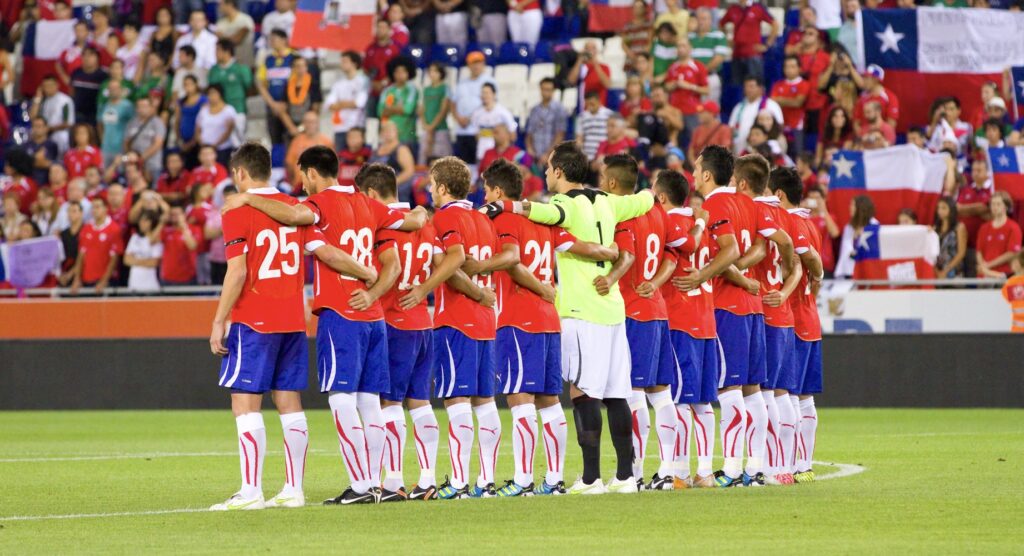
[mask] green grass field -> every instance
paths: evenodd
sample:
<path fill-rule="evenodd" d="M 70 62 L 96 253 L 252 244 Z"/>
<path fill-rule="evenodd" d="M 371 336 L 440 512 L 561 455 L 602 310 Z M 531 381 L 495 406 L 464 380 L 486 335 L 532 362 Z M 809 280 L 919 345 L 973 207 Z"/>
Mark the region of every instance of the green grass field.
<path fill-rule="evenodd" d="M 674 553 L 696 548 L 709 554 L 740 550 L 797 553 L 1024 553 L 1024 410 L 821 410 L 816 460 L 854 465 L 815 465 L 819 478 L 865 468 L 862 472 L 810 484 L 758 489 L 702 490 L 581 497 L 472 500 L 339 508 L 312 505 L 303 509 L 219 514 L 197 511 L 229 496 L 239 483 L 234 424 L 228 411 L 106 412 L 0 412 L 0 554 L 45 553 L 253 553 L 257 552 L 520 553 L 539 549 L 549 552 Z M 338 493 L 347 482 L 327 412 L 309 411 L 312 438 L 305 489 L 310 505 Z M 266 411 L 269 447 L 263 486 L 267 497 L 273 496 L 284 478 L 279 426 L 273 414 Z M 508 412 L 498 476 L 512 476 Z M 571 436 L 565 478 L 571 483 L 580 467 L 578 450 Z M 415 479 L 415 453 L 408 450 L 407 479 Z M 439 474 L 447 472 L 447 447 L 441 443 Z M 611 445 L 605 442 L 605 476 L 612 471 Z M 539 449 L 536 470 L 543 473 L 543 452 Z M 648 476 L 657 465 L 648 457 Z"/>

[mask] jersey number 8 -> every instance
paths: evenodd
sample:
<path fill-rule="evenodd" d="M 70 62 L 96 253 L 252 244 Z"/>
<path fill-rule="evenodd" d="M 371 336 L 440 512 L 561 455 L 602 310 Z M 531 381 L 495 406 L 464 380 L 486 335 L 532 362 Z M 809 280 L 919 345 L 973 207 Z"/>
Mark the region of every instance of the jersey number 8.
<path fill-rule="evenodd" d="M 363 228 L 358 230 L 347 229 L 341 234 L 340 241 L 342 248 L 348 250 L 357 263 L 368 268 L 372 265 L 372 250 L 373 234 L 369 228 Z M 353 280 L 358 280 L 355 278 L 343 275 L 342 279 Z"/>

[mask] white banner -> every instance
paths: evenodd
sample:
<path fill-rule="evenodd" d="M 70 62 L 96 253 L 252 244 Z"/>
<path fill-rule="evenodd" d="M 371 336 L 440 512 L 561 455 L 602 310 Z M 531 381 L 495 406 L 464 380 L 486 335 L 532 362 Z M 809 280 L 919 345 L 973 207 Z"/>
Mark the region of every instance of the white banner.
<path fill-rule="evenodd" d="M 929 290 L 854 290 L 843 293 L 842 286 L 838 284 L 819 298 L 819 310 L 823 333 L 896 333 L 903 332 L 944 333 L 1009 332 L 1011 321 L 1010 306 L 1003 300 L 999 289 Z"/>
<path fill-rule="evenodd" d="M 918 71 L 929 73 L 1000 73 L 1007 67 L 1024 60 L 1024 13 L 1017 13 L 1004 10 L 978 9 L 954 9 L 922 7 L 916 9 L 918 37 Z"/>

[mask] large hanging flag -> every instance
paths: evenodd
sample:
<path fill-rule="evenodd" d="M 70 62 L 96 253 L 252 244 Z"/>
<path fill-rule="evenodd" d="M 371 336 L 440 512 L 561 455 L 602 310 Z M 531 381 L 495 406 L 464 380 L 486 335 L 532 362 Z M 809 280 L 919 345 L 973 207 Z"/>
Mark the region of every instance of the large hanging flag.
<path fill-rule="evenodd" d="M 899 97 L 902 110 L 899 126 L 901 130 L 913 123 L 928 122 L 928 109 L 936 97 L 950 95 L 958 97 L 963 105 L 964 114 L 974 114 L 981 104 L 979 88 L 986 81 L 1001 82 L 1003 70 L 1009 66 L 1024 65 L 1024 44 L 1020 30 L 1024 28 L 1024 13 L 985 9 L 956 9 L 922 7 L 915 9 L 861 10 L 861 44 L 863 48 L 865 64 L 877 64 L 886 70 L 885 85 Z"/>
<path fill-rule="evenodd" d="M 865 227 L 855 242 L 855 263 L 854 279 L 908 281 L 935 278 L 934 265 L 939 250 L 938 237 L 930 227 L 921 225 L 908 226 L 871 224 Z"/>
<path fill-rule="evenodd" d="M 1014 114 L 1018 118 L 1024 115 L 1024 66 L 1016 66 L 1011 68 L 1010 77 L 1013 92 Z"/>
<path fill-rule="evenodd" d="M 74 44 L 74 20 L 60 21 L 48 21 L 44 20 L 31 23 L 27 26 L 23 40 L 23 48 L 22 52 L 23 66 L 20 92 L 23 97 L 30 98 L 34 96 L 39 85 L 43 78 L 50 74 L 55 74 L 55 67 L 58 59 L 63 51 Z"/>
<path fill-rule="evenodd" d="M 588 30 L 592 32 L 618 32 L 628 23 L 632 20 L 632 0 L 590 0 L 589 7 Z"/>
<path fill-rule="evenodd" d="M 1006 147 L 1002 148 L 988 148 L 989 165 L 993 174 L 993 183 L 996 190 L 1005 190 L 1017 201 L 1024 201 L 1024 147 Z"/>
<path fill-rule="evenodd" d="M 291 46 L 298 48 L 321 48 L 340 51 L 349 50 L 362 51 L 373 42 L 376 4 L 374 0 L 299 0 L 297 7 L 295 24 L 291 38 Z"/>

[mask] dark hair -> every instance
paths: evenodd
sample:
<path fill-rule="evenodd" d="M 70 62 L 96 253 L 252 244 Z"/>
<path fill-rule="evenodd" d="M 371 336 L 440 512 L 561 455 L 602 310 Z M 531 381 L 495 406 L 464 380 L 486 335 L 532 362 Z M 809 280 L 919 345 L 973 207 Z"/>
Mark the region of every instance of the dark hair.
<path fill-rule="evenodd" d="M 342 53 L 342 58 L 348 58 L 355 66 L 360 67 L 362 63 L 362 56 L 357 51 L 349 50 Z"/>
<path fill-rule="evenodd" d="M 601 96 L 599 92 L 594 90 L 590 90 L 585 93 L 584 97 L 585 101 L 593 98 L 600 100 L 600 96 Z"/>
<path fill-rule="evenodd" d="M 645 51 L 643 52 L 639 52 L 634 55 L 639 58 L 644 58 L 650 61 L 652 57 L 650 53 Z"/>
<path fill-rule="evenodd" d="M 862 228 L 869 224 L 871 220 L 875 215 L 875 206 L 871 198 L 866 195 L 859 195 L 854 198 L 854 214 L 851 214 L 849 224 L 854 228 Z"/>
<path fill-rule="evenodd" d="M 737 183 L 745 181 L 754 193 L 759 195 L 763 193 L 768 183 L 771 171 L 771 167 L 768 161 L 762 156 L 758 154 L 748 154 L 737 159 L 734 168 L 734 175 Z"/>
<path fill-rule="evenodd" d="M 853 125 L 850 116 L 844 108 L 840 106 L 834 106 L 828 113 L 824 128 L 824 139 L 831 141 L 838 132 L 838 139 L 841 140 L 851 135 L 853 131 Z M 837 111 L 841 111 L 844 115 L 845 119 L 844 125 L 838 130 L 832 125 L 832 117 Z"/>
<path fill-rule="evenodd" d="M 434 69 L 438 71 L 443 81 L 447 75 L 447 67 L 443 63 L 434 61 L 427 67 Z"/>
<path fill-rule="evenodd" d="M 82 49 L 82 53 L 83 57 L 86 54 L 91 54 L 97 56 L 99 55 L 97 48 L 91 45 L 87 45 Z"/>
<path fill-rule="evenodd" d="M 328 178 L 333 178 L 337 177 L 339 168 L 339 161 L 337 155 L 332 148 L 326 147 L 321 145 L 317 145 L 309 148 L 302 152 L 298 160 L 298 165 L 301 171 L 305 172 L 310 169 L 315 170 L 321 177 Z"/>
<path fill-rule="evenodd" d="M 246 142 L 233 152 L 230 158 L 229 167 L 233 169 L 238 168 L 244 169 L 255 181 L 264 181 L 269 180 L 271 172 L 271 158 L 270 153 L 262 144 L 255 142 Z M 300 157 L 300 165 L 302 158 Z"/>
<path fill-rule="evenodd" d="M 149 221 L 151 226 L 151 230 L 156 227 L 156 225 L 159 220 L 159 213 L 152 211 L 148 210 L 144 210 L 139 214 L 138 224 L 141 224 L 141 221 L 145 220 Z M 139 229 L 142 227 L 137 225 Z"/>
<path fill-rule="evenodd" d="M 814 171 L 814 152 L 810 151 L 803 151 L 798 155 L 797 160 L 805 163 L 809 167 Z"/>
<path fill-rule="evenodd" d="M 758 86 L 762 87 L 764 86 L 764 82 L 762 78 L 755 75 L 748 75 L 744 78 L 743 82 L 744 86 L 747 82 L 754 81 Z"/>
<path fill-rule="evenodd" d="M 912 133 L 916 133 L 919 134 L 923 136 L 925 135 L 925 129 L 921 126 L 910 126 L 907 131 L 908 135 Z"/>
<path fill-rule="evenodd" d="M 210 91 L 217 91 L 222 100 L 224 99 L 224 88 L 222 84 L 218 83 L 208 84 L 206 91 L 206 93 L 208 96 Z"/>
<path fill-rule="evenodd" d="M 538 83 L 541 85 L 547 84 L 551 84 L 554 88 L 556 86 L 556 82 L 553 78 L 549 77 L 545 77 Z"/>
<path fill-rule="evenodd" d="M 996 118 L 990 118 L 985 120 L 982 126 L 983 131 L 987 130 L 990 127 L 995 127 L 999 133 L 1000 139 L 1005 139 L 1005 129 L 1002 122 Z"/>
<path fill-rule="evenodd" d="M 797 66 L 800 67 L 800 60 L 798 56 L 794 55 L 788 55 L 784 57 L 784 63 L 787 61 L 791 60 L 795 62 L 796 62 Z"/>
<path fill-rule="evenodd" d="M 604 160 L 605 168 L 604 173 L 613 178 L 622 186 L 631 191 L 635 189 L 637 183 L 639 172 L 639 167 L 637 162 L 632 156 L 625 154 L 608 155 Z"/>
<path fill-rule="evenodd" d="M 9 167 L 20 176 L 27 176 L 32 174 L 34 166 L 34 158 L 26 152 L 24 148 L 18 147 L 7 151 L 6 156 L 5 165 Z"/>
<path fill-rule="evenodd" d="M 228 53 L 232 56 L 235 54 L 235 46 L 230 40 L 226 39 L 221 39 L 216 42 L 216 47 Z"/>
<path fill-rule="evenodd" d="M 271 37 L 275 36 L 286 40 L 288 39 L 288 37 L 287 33 L 283 30 L 278 28 L 274 28 L 270 33 Z"/>
<path fill-rule="evenodd" d="M 496 87 L 493 83 L 487 82 L 481 86 L 481 90 L 485 88 L 489 88 L 492 92 L 496 94 Z"/>
<path fill-rule="evenodd" d="M 907 216 L 913 220 L 915 223 L 919 222 L 915 211 L 909 208 L 904 208 L 899 211 L 899 216 Z"/>
<path fill-rule="evenodd" d="M 576 143 L 571 141 L 565 141 L 555 147 L 549 159 L 550 166 L 554 169 L 561 170 L 566 180 L 572 183 L 582 183 L 586 182 L 589 171 L 589 160 Z"/>
<path fill-rule="evenodd" d="M 955 231 L 958 223 L 957 201 L 953 198 L 948 196 L 943 196 L 938 201 L 933 221 L 933 228 L 941 237 L 944 227 L 946 232 Z M 938 204 L 946 204 L 949 213 L 945 219 L 940 218 L 938 211 Z"/>
<path fill-rule="evenodd" d="M 223 196 L 226 196 L 232 194 L 238 193 L 238 190 L 236 186 L 232 184 L 228 184 L 223 187 L 221 191 Z"/>
<path fill-rule="evenodd" d="M 957 108 L 961 108 L 961 102 L 958 97 L 954 96 L 949 96 L 944 98 L 946 103 L 952 102 Z"/>
<path fill-rule="evenodd" d="M 482 176 L 486 187 L 497 188 L 507 197 L 514 200 L 520 199 L 523 191 L 523 177 L 518 167 L 513 163 L 500 157 L 495 161 L 483 172 Z"/>
<path fill-rule="evenodd" d="M 753 124 L 748 132 L 748 138 L 750 133 L 756 130 L 761 131 L 766 137 L 767 139 L 769 135 L 769 131 L 765 127 L 760 124 Z"/>
<path fill-rule="evenodd" d="M 362 166 L 354 178 L 354 182 L 359 189 L 364 192 L 371 190 L 376 191 L 381 197 L 388 198 L 396 197 L 397 191 L 397 185 L 396 174 L 393 168 L 381 163 L 370 163 Z"/>
<path fill-rule="evenodd" d="M 196 58 L 196 52 L 195 48 L 191 45 L 183 45 L 179 51 L 189 56 L 194 59 Z M 223 40 L 225 39 L 220 39 Z"/>
<path fill-rule="evenodd" d="M 678 33 L 674 25 L 666 21 L 659 25 L 656 30 L 656 34 L 660 34 L 664 31 L 669 31 L 673 35 L 677 35 Z"/>
<path fill-rule="evenodd" d="M 38 225 L 33 220 L 28 219 L 21 221 L 20 225 L 29 225 L 33 233 L 32 238 L 37 238 L 42 236 L 41 231 Z"/>
<path fill-rule="evenodd" d="M 675 170 L 665 169 L 660 171 L 654 185 L 655 192 L 665 194 L 671 204 L 676 207 L 684 206 L 687 200 L 690 186 L 684 174 Z"/>
<path fill-rule="evenodd" d="M 733 174 L 734 158 L 730 150 L 724 147 L 717 145 L 709 145 L 702 150 L 700 154 L 702 161 L 702 168 L 706 171 L 710 172 L 716 185 L 722 186 L 728 184 Z"/>
<path fill-rule="evenodd" d="M 138 31 L 140 30 L 140 25 L 137 21 L 133 20 L 126 20 L 122 25 L 122 30 L 130 27 Z"/>
<path fill-rule="evenodd" d="M 439 186 L 443 185 L 451 196 L 456 199 L 463 199 L 470 193 L 471 177 L 469 169 L 464 162 L 453 156 L 447 156 L 438 159 L 431 166 L 429 172 L 435 183 Z"/>
<path fill-rule="evenodd" d="M 772 170 L 769 179 L 769 188 L 773 193 L 780 190 L 785 194 L 787 201 L 791 204 L 796 205 L 800 203 L 803 197 L 803 186 L 802 181 L 794 168 L 786 167 L 779 167 Z"/>
<path fill-rule="evenodd" d="M 405 69 L 407 73 L 407 79 L 412 80 L 416 74 L 416 66 L 412 59 L 406 56 L 398 56 L 387 62 L 387 74 L 389 79 L 394 83 L 394 74 L 397 68 L 401 67 Z"/>

